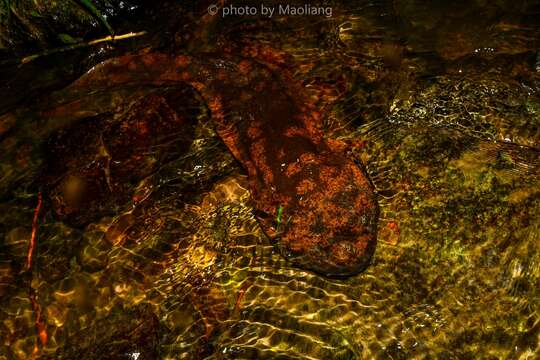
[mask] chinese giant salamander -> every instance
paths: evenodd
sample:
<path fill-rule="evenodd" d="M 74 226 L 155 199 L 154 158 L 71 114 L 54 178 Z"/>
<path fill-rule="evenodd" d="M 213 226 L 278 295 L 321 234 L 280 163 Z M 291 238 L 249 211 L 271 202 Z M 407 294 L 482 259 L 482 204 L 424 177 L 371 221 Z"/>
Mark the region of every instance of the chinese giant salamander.
<path fill-rule="evenodd" d="M 110 88 L 128 84 L 156 86 L 165 86 L 181 82 L 191 85 L 201 94 L 210 110 L 217 134 L 248 173 L 249 185 L 258 219 L 265 233 L 275 240 L 283 256 L 298 266 L 331 277 L 351 276 L 364 270 L 369 263 L 375 248 L 379 212 L 374 189 L 363 167 L 325 139 L 314 124 L 321 123 L 321 115 L 300 85 L 296 84 L 286 72 L 273 71 L 270 65 L 264 65 L 250 58 L 240 58 L 229 55 L 179 56 L 151 53 L 139 55 L 129 55 L 108 60 L 95 67 L 62 92 Z M 77 102 L 78 111 L 84 110 L 84 99 Z"/>

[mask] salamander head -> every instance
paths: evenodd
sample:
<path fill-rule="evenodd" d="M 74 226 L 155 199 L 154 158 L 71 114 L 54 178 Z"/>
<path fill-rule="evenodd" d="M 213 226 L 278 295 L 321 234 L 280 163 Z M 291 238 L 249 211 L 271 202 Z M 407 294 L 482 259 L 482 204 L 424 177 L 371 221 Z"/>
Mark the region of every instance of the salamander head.
<path fill-rule="evenodd" d="M 319 157 L 296 178 L 296 200 L 285 205 L 279 215 L 282 225 L 278 235 L 278 245 L 283 255 L 299 266 L 330 277 L 344 277 L 358 274 L 368 266 L 375 249 L 379 211 L 375 193 L 365 174 L 354 162 L 335 155 Z"/>

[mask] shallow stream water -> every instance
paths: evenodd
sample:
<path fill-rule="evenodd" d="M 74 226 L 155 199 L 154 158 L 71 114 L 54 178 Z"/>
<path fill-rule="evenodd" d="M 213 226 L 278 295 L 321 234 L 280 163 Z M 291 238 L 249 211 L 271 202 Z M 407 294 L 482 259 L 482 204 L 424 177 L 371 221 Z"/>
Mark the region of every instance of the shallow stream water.
<path fill-rule="evenodd" d="M 260 228 L 251 205 L 246 174 L 214 132 L 209 105 L 190 89 L 172 89 L 182 96 L 171 99 L 190 130 L 174 131 L 156 125 L 162 110 L 151 99 L 171 92 L 171 86 L 124 86 L 92 92 L 62 92 L 63 84 L 44 88 L 37 96 L 20 100 L 26 85 L 10 79 L 0 118 L 0 359 L 479 359 L 534 359 L 540 356 L 540 8 L 532 1 L 394 1 L 322 2 L 333 11 L 331 15 L 241 16 L 207 15 L 206 4 L 189 14 L 185 28 L 141 39 L 130 48 L 117 47 L 110 56 L 131 52 L 199 53 L 217 51 L 228 45 L 265 44 L 291 55 L 290 70 L 308 93 L 316 82 L 337 93 L 323 97 L 327 121 L 322 126 L 328 139 L 341 141 L 364 164 L 378 192 L 380 211 L 377 249 L 370 265 L 364 273 L 345 279 L 333 279 L 305 271 L 286 261 Z M 91 177 L 96 163 L 119 167 L 115 193 L 104 183 L 93 188 L 89 207 L 58 215 L 56 201 L 81 185 L 68 175 L 81 162 L 87 167 L 73 178 Z M 88 114 L 71 107 L 52 122 L 40 113 L 65 97 L 80 98 L 94 105 Z M 31 271 L 24 271 L 40 190 L 44 199 L 38 214 L 37 242 Z M 130 128 L 133 124 L 149 125 L 154 140 L 147 142 Z M 50 190 L 59 172 L 70 188 L 60 195 Z M 94 48 L 88 68 L 107 57 Z M 107 163 L 114 147 L 121 149 L 115 163 Z M 17 71 L 40 71 L 39 65 L 31 64 Z"/>

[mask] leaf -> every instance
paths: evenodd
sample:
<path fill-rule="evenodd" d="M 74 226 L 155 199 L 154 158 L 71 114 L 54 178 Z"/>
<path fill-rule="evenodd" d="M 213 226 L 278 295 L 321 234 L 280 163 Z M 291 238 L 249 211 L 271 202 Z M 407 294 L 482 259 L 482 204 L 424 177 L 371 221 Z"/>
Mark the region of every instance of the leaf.
<path fill-rule="evenodd" d="M 114 31 L 107 21 L 105 17 L 94 5 L 91 0 L 74 0 L 77 4 L 83 8 L 100 22 L 108 31 L 111 35 L 112 36 L 114 36 Z"/>
<path fill-rule="evenodd" d="M 76 41 L 74 38 L 67 34 L 61 33 L 62 34 L 58 34 L 58 37 L 63 43 L 68 44 L 72 44 L 77 43 L 77 39 Z"/>
<path fill-rule="evenodd" d="M 11 17 L 11 9 L 10 0 L 3 0 L 3 3 L 6 9 L 6 14 L 8 21 Z M 1 15 L 1 11 L 0 13 Z"/>
<path fill-rule="evenodd" d="M 276 223 L 277 223 L 276 230 L 280 231 L 279 230 L 279 228 L 282 222 L 283 208 L 282 204 L 281 206 L 280 204 L 277 212 Z"/>

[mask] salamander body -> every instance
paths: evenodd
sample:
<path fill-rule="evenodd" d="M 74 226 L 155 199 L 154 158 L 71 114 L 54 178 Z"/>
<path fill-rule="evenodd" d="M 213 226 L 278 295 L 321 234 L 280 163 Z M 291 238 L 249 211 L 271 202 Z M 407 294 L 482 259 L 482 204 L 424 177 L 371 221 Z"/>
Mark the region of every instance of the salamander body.
<path fill-rule="evenodd" d="M 234 156 L 247 172 L 256 214 L 265 233 L 274 239 L 282 254 L 298 266 L 328 276 L 349 276 L 361 272 L 369 263 L 376 245 L 378 206 L 374 189 L 361 165 L 349 157 L 330 142 L 325 140 L 316 125 L 322 121 L 322 114 L 291 77 L 248 57 L 222 56 L 173 56 L 154 54 L 130 55 L 108 60 L 95 67 L 63 92 L 73 89 L 113 88 L 124 85 L 168 86 L 181 82 L 189 85 L 199 92 L 210 110 L 217 133 Z M 84 99 L 77 106 L 84 109 Z"/>

